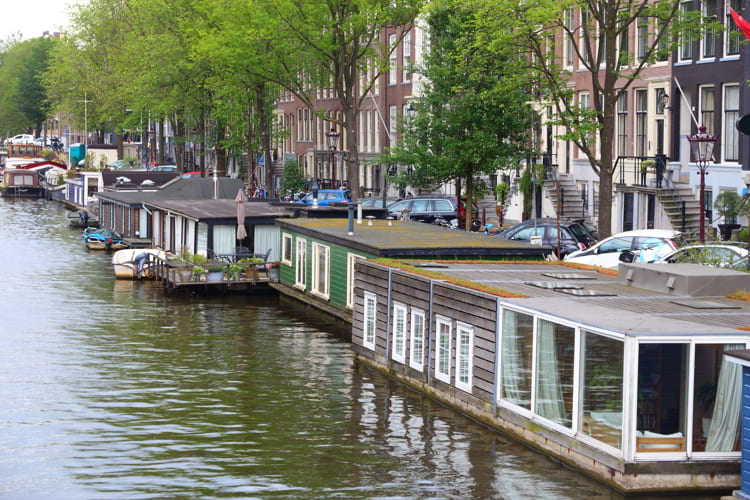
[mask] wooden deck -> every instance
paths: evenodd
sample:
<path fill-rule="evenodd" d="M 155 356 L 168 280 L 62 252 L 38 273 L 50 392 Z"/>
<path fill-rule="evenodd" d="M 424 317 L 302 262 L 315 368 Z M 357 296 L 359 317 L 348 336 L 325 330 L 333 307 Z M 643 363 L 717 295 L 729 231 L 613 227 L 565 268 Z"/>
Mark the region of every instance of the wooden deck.
<path fill-rule="evenodd" d="M 235 279 L 226 272 L 223 280 L 207 280 L 206 275 L 192 276 L 192 266 L 180 266 L 150 254 L 144 267 L 150 270 L 151 279 L 161 282 L 165 289 L 188 289 L 199 290 L 222 289 L 226 291 L 237 291 L 264 290 L 271 291 L 270 283 L 278 281 L 278 279 L 271 278 L 266 268 L 266 263 L 247 263 L 237 264 L 244 268 L 244 273 Z M 205 265 L 210 266 L 211 262 Z"/>

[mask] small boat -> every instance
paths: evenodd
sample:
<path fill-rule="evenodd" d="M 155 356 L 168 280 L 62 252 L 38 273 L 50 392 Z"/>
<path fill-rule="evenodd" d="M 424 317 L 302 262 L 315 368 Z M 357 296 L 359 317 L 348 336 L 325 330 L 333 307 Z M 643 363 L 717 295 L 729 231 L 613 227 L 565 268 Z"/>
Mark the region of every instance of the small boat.
<path fill-rule="evenodd" d="M 123 240 L 121 235 L 112 230 L 107 228 L 101 229 L 85 228 L 83 237 L 86 247 L 92 250 L 119 250 L 127 248 L 129 247 Z"/>
<path fill-rule="evenodd" d="M 43 197 L 43 189 L 40 184 L 39 175 L 34 171 L 15 169 L 9 169 L 5 168 L 3 175 L 2 190 L 2 195 L 8 197 Z"/>
<path fill-rule="evenodd" d="M 74 212 L 70 212 L 67 214 L 68 224 L 72 227 L 79 227 L 83 228 L 90 227 L 99 227 L 99 221 L 97 217 L 89 213 L 85 210 L 78 210 Z"/>
<path fill-rule="evenodd" d="M 152 276 L 149 256 L 152 255 L 161 259 L 166 259 L 166 252 L 160 249 L 148 248 L 141 248 L 137 249 L 124 249 L 116 251 L 112 257 L 112 262 L 116 279 L 127 279 L 152 278 Z"/>

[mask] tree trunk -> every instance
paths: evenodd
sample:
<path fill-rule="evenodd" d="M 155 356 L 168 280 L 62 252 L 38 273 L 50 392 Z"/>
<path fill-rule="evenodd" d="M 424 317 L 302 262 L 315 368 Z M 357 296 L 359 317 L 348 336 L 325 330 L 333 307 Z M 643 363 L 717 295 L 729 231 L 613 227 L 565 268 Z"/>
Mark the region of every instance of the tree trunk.
<path fill-rule="evenodd" d="M 156 136 L 158 156 L 158 164 L 165 164 L 165 155 L 164 144 L 165 142 L 163 126 L 164 120 L 160 119 L 156 127 Z"/>
<path fill-rule="evenodd" d="M 222 120 L 217 120 L 217 139 L 215 149 L 216 147 L 216 163 L 215 167 L 217 171 L 218 175 L 226 175 L 226 150 L 223 148 L 222 143 L 224 141 L 226 134 L 225 126 Z"/>
<path fill-rule="evenodd" d="M 121 133 L 116 133 L 115 138 L 117 154 L 117 160 L 122 160 L 124 156 L 123 138 Z"/>
<path fill-rule="evenodd" d="M 599 178 L 599 213 L 598 230 L 600 239 L 605 238 L 611 234 L 612 220 L 611 204 L 612 202 L 612 172 L 608 169 L 602 167 Z"/>
<path fill-rule="evenodd" d="M 467 177 L 466 184 L 467 195 L 466 199 L 465 220 L 465 231 L 471 231 L 472 223 L 473 209 L 472 211 L 473 191 L 473 177 L 470 173 Z M 459 208 L 460 206 L 460 195 L 459 197 Z"/>
<path fill-rule="evenodd" d="M 352 199 L 356 201 L 362 198 L 363 194 L 362 187 L 362 181 L 359 175 L 359 168 L 358 149 L 356 129 L 354 125 L 356 122 L 356 114 L 352 108 L 349 108 L 346 113 L 346 118 L 347 132 L 346 136 L 347 140 L 346 149 L 346 167 L 347 177 L 352 194 Z"/>
<path fill-rule="evenodd" d="M 264 161 L 266 191 L 273 197 L 277 197 L 273 176 L 273 164 L 271 156 L 270 122 L 269 111 L 266 101 L 266 85 L 263 81 L 256 84 L 256 112 L 259 113 L 259 123 Z"/>
<path fill-rule="evenodd" d="M 201 176 L 206 176 L 207 173 L 206 170 L 205 153 L 206 149 L 206 125 L 205 127 L 206 114 L 205 110 L 202 110 L 200 118 L 200 164 Z"/>
<path fill-rule="evenodd" d="M 176 116 L 176 121 L 175 132 L 176 140 L 175 153 L 177 170 L 180 172 L 185 172 L 184 158 L 185 142 L 185 124 L 181 114 L 179 112 Z"/>

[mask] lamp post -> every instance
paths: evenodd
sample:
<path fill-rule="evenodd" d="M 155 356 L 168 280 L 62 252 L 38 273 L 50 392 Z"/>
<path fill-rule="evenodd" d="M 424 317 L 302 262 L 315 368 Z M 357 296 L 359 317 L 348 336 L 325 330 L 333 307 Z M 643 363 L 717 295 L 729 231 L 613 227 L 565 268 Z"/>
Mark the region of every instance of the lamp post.
<path fill-rule="evenodd" d="M 338 145 L 338 141 L 340 134 L 336 129 L 335 126 L 332 126 L 330 131 L 326 133 L 328 144 L 331 151 L 331 166 L 332 184 L 335 189 L 336 176 L 335 153 Z"/>
<path fill-rule="evenodd" d="M 705 243 L 705 230 L 704 226 L 705 222 L 705 202 L 704 197 L 705 177 L 708 164 L 712 157 L 714 147 L 718 139 L 718 137 L 706 133 L 706 127 L 701 125 L 697 134 L 688 137 L 695 160 L 699 171 L 700 179 L 700 190 L 699 194 L 700 212 L 700 239 L 701 243 Z"/>

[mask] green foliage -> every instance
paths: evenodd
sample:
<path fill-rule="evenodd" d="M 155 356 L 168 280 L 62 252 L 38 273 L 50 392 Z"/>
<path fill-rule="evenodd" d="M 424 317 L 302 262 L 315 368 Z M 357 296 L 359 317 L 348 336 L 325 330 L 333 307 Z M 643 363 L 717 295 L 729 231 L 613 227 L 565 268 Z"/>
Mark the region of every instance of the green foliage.
<path fill-rule="evenodd" d="M 288 191 L 290 190 L 295 192 L 300 190 L 304 187 L 305 181 L 302 171 L 296 160 L 290 160 L 285 161 L 284 168 L 284 172 L 281 184 L 282 191 Z"/>
<path fill-rule="evenodd" d="M 544 182 L 544 165 L 538 165 L 527 166 L 524 170 L 519 180 L 519 190 L 523 195 L 523 219 L 525 220 L 529 218 L 532 211 L 534 198 L 533 193 L 534 187 L 536 184 L 537 189 L 540 189 Z"/>
<path fill-rule="evenodd" d="M 736 216 L 740 214 L 743 208 L 744 200 L 736 191 L 723 191 L 715 198 L 714 206 L 719 213 L 724 219 L 726 224 L 733 224 L 736 218 Z"/>
<path fill-rule="evenodd" d="M 507 195 L 509 191 L 509 186 L 505 183 L 498 183 L 495 188 L 495 193 L 497 202 L 504 206 L 506 199 Z"/>

